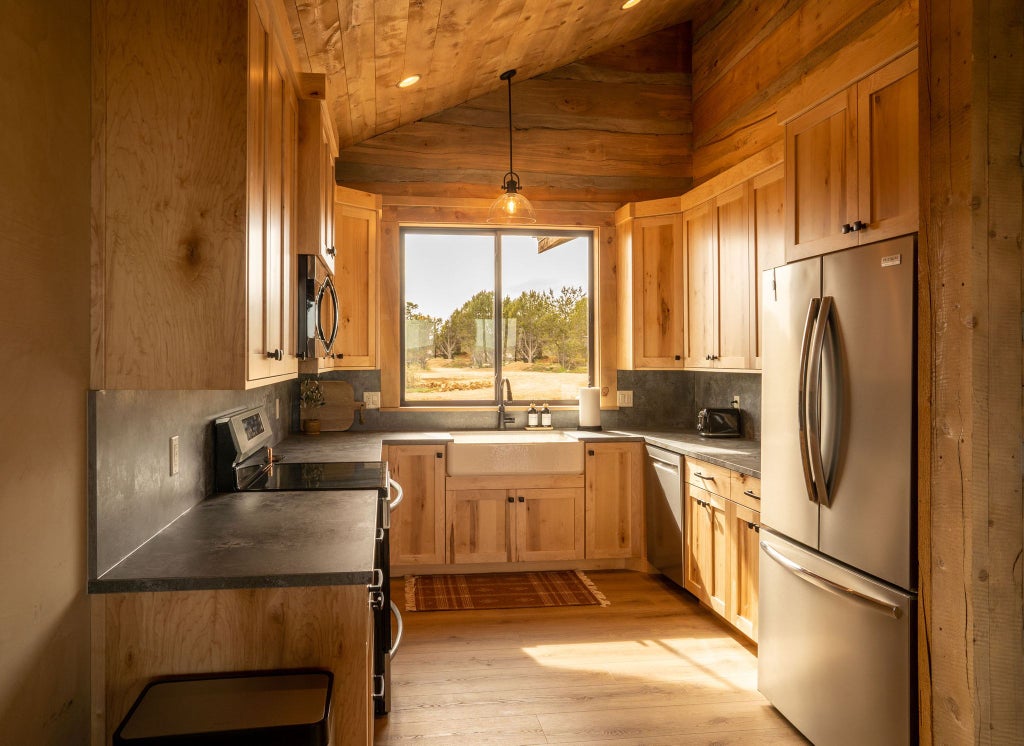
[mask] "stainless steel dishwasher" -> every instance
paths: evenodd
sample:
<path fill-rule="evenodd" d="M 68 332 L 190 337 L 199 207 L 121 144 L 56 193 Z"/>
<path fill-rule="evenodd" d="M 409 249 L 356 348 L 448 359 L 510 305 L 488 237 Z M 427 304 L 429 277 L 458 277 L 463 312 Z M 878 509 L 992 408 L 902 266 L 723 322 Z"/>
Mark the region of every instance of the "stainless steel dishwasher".
<path fill-rule="evenodd" d="M 684 583 L 683 550 L 683 511 L 681 481 L 682 455 L 648 445 L 645 487 L 648 561 L 663 574 L 681 587 Z"/>

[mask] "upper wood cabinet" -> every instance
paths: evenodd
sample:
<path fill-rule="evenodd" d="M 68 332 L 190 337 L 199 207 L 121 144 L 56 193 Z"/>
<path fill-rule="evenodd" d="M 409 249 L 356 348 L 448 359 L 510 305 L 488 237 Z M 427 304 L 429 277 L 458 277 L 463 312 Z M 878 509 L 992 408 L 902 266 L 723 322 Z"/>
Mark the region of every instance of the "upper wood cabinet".
<path fill-rule="evenodd" d="M 685 282 L 682 235 L 682 215 L 674 214 L 639 218 L 620 225 L 620 231 L 629 231 L 629 241 L 625 250 L 620 250 L 620 262 L 625 269 L 628 286 L 623 298 L 620 331 L 620 366 L 633 369 L 654 368 L 682 368 L 685 328 L 683 299 Z"/>
<path fill-rule="evenodd" d="M 916 231 L 918 227 L 918 146 L 917 53 L 916 49 L 786 124 L 786 261 L 792 261 Z"/>
<path fill-rule="evenodd" d="M 640 557 L 643 552 L 643 444 L 636 442 L 586 443 L 586 559 Z"/>
<path fill-rule="evenodd" d="M 330 123 L 321 100 L 305 99 L 299 102 L 298 148 L 299 152 L 299 189 L 297 231 L 297 254 L 318 254 L 332 273 L 335 269 L 336 243 L 334 227 L 334 188 L 335 184 L 334 161 L 336 153 Z"/>
<path fill-rule="evenodd" d="M 684 248 L 688 281 L 686 315 L 688 324 L 686 367 L 745 369 L 749 367 L 750 334 L 750 286 L 751 282 L 750 241 L 750 184 L 744 183 L 719 195 L 707 202 L 683 213 Z"/>
<path fill-rule="evenodd" d="M 391 513 L 390 560 L 392 565 L 444 564 L 446 557 L 444 537 L 445 505 L 445 449 L 443 445 L 420 445 L 398 446 L 390 445 L 383 448 L 382 459 L 387 461 L 391 477 L 403 488 L 403 502 Z"/>
<path fill-rule="evenodd" d="M 777 267 L 785 264 L 785 251 L 784 166 L 779 164 L 750 179 L 750 219 L 749 236 L 750 240 L 749 325 L 749 357 L 751 369 L 761 369 L 762 342 L 761 317 L 762 290 L 761 274 L 763 270 Z"/>
<path fill-rule="evenodd" d="M 379 225 L 381 213 L 381 196 L 342 187 L 334 187 L 334 245 L 337 249 L 334 280 L 339 300 L 339 327 L 334 349 L 335 355 L 334 368 L 374 369 L 377 364 L 378 335 Z"/>
<path fill-rule="evenodd" d="M 104 43 L 94 47 L 94 112 L 93 295 L 93 387 L 135 389 L 241 389 L 296 376 L 292 262 L 296 164 L 297 104 L 286 59 L 263 2 L 141 3 L 112 0 L 98 5 L 92 21 Z"/>

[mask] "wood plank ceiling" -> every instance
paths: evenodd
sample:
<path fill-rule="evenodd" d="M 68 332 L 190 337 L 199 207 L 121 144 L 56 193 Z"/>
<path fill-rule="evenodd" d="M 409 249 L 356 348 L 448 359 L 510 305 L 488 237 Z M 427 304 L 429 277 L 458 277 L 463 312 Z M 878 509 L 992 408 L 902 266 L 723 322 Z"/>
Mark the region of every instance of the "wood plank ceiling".
<path fill-rule="evenodd" d="M 622 0 L 284 0 L 302 69 L 327 74 L 327 99 L 337 132 L 339 147 L 344 148 L 506 86 L 498 77 L 505 69 L 518 69 L 514 84 L 693 17 L 702 0 L 644 0 L 630 10 L 620 10 Z M 422 80 L 412 88 L 400 89 L 395 85 L 406 75 L 421 74 Z"/>

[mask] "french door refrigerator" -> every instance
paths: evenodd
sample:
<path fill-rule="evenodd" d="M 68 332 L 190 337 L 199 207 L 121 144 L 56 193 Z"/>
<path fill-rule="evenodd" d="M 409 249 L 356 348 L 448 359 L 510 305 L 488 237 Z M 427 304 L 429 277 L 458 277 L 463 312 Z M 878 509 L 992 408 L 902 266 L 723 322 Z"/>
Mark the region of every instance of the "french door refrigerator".
<path fill-rule="evenodd" d="M 916 740 L 916 624 L 915 353 L 915 237 L 907 236 L 792 263 L 763 273 L 762 529 L 760 542 L 758 688 L 779 711 L 817 746 L 836 744 L 903 744 Z"/>

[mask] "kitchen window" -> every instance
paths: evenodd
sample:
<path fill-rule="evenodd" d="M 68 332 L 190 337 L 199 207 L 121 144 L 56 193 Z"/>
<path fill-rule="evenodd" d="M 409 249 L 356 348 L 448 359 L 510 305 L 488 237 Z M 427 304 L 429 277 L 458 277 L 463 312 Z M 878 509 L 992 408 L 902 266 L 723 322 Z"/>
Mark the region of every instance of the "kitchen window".
<path fill-rule="evenodd" d="M 515 404 L 574 404 L 579 388 L 593 382 L 592 232 L 578 231 L 403 228 L 401 234 L 402 290 L 402 405 L 493 405 L 497 403 L 496 383 L 503 378 L 509 379 Z"/>

